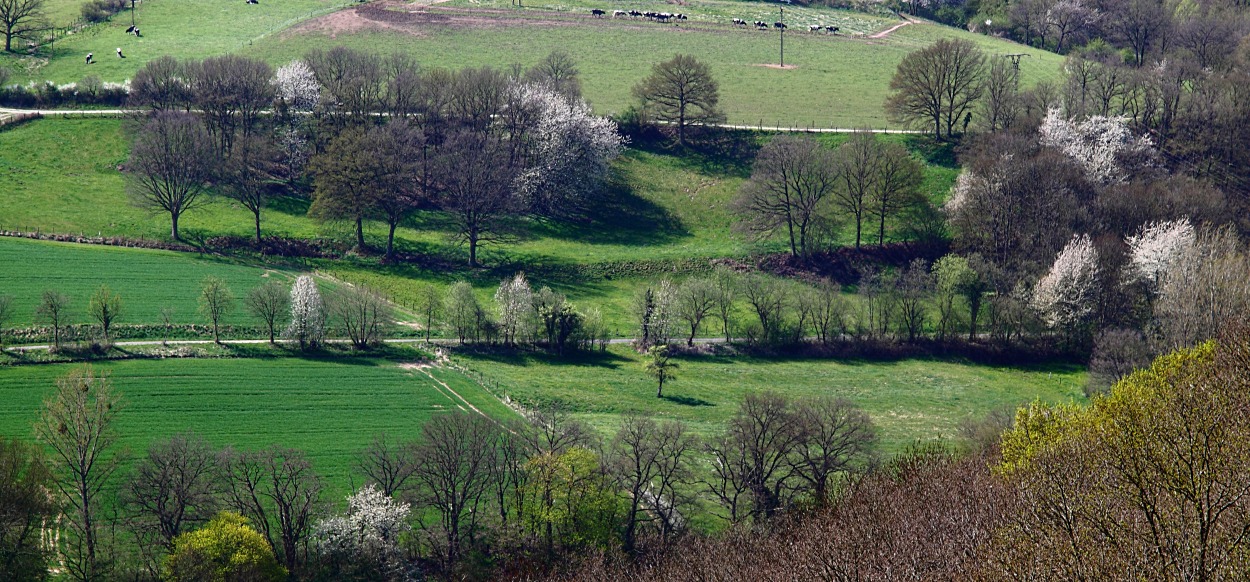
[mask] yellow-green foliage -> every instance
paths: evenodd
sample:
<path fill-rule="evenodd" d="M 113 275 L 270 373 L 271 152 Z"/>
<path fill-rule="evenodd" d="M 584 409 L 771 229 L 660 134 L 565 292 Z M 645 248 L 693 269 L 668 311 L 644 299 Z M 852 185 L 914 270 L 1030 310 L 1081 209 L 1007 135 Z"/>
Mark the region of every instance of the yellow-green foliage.
<path fill-rule="evenodd" d="M 546 453 L 533 458 L 526 464 L 529 481 L 525 496 L 527 507 L 525 513 L 527 525 L 533 532 L 544 535 L 551 525 L 553 538 L 547 542 L 567 547 L 591 546 L 606 547 L 615 537 L 615 532 L 621 516 L 620 503 L 610 481 L 601 470 L 598 456 L 592 451 L 578 446 L 561 453 Z"/>
<path fill-rule="evenodd" d="M 181 535 L 174 539 L 174 549 L 165 562 L 165 579 L 175 582 L 207 582 L 244 580 L 257 581 L 271 580 L 277 582 L 286 578 L 287 570 L 278 564 L 265 538 L 249 526 L 246 518 L 235 513 L 223 512 L 201 529 Z"/>

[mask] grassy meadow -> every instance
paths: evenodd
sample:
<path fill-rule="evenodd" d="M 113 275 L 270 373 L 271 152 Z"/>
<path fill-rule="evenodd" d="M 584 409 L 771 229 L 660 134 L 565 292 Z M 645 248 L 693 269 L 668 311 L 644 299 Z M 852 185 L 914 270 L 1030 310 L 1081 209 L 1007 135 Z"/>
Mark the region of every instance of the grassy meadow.
<path fill-rule="evenodd" d="M 616 430 L 623 414 L 638 413 L 687 422 L 697 434 L 717 433 L 748 392 L 770 390 L 792 397 L 829 395 L 845 397 L 867 411 L 879 429 L 882 451 L 896 453 L 913 442 L 940 439 L 957 441 L 959 424 L 967 418 L 978 418 L 998 407 L 1021 405 L 1039 399 L 1045 402 L 1083 402 L 1084 368 L 1067 365 L 1044 365 L 1025 367 L 998 367 L 943 360 L 864 361 L 705 355 L 680 358 L 676 379 L 665 385 L 665 397 L 657 400 L 655 381 L 643 372 L 642 356 L 623 346 L 611 346 L 607 352 L 560 358 L 539 354 L 464 354 L 461 362 L 486 377 L 486 383 L 499 398 L 506 396 L 524 405 L 560 403 L 608 437 Z"/>
<path fill-rule="evenodd" d="M 230 445 L 243 449 L 258 449 L 274 444 L 303 450 L 330 487 L 326 499 L 336 501 L 362 480 L 352 469 L 358 454 L 370 443 L 374 435 L 383 432 L 398 440 L 416 439 L 423 423 L 432 415 L 464 404 L 422 371 L 403 367 L 397 361 L 366 357 L 333 359 L 269 358 L 259 358 L 135 360 L 93 364 L 95 371 L 106 374 L 123 399 L 123 407 L 117 416 L 118 448 L 129 450 L 132 458 L 143 454 L 149 443 L 191 430 L 218 447 Z M 30 440 L 44 398 L 52 392 L 56 379 L 72 370 L 73 365 L 39 365 L 0 369 L 0 435 Z M 515 414 L 463 375 L 438 369 L 429 372 L 474 406 L 497 419 Z M 422 357 L 413 350 L 413 363 Z"/>

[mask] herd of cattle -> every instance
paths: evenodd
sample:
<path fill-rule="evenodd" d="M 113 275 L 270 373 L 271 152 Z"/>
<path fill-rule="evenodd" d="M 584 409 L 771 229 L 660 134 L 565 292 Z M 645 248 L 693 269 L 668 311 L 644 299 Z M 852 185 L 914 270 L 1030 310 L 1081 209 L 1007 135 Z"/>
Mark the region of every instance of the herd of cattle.
<path fill-rule="evenodd" d="M 636 18 L 643 17 L 656 22 L 685 21 L 687 16 L 679 13 L 675 14 L 648 11 L 644 12 L 635 10 L 613 10 L 612 18 L 620 18 L 627 17 Z M 836 33 L 840 30 L 838 26 L 808 25 L 809 32 L 819 32 Z M 608 13 L 601 9 L 591 9 L 591 15 L 596 18 L 604 18 Z M 757 20 L 751 23 L 757 29 L 769 29 L 769 23 Z M 732 22 L 735 26 L 744 27 L 748 25 L 748 21 L 738 18 L 733 18 Z M 779 21 L 771 24 L 774 29 L 786 29 L 787 25 Z"/>

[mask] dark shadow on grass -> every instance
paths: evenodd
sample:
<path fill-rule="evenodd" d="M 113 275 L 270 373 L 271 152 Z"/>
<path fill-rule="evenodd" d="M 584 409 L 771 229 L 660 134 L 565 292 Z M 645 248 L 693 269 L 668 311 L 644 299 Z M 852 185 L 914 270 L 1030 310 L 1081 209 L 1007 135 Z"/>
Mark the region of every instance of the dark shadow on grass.
<path fill-rule="evenodd" d="M 571 352 L 561 355 L 543 351 L 468 344 L 455 347 L 457 352 L 472 359 L 519 367 L 526 367 L 531 365 L 552 366 L 585 366 L 617 369 L 631 360 L 610 351 L 583 351 Z"/>
<path fill-rule="evenodd" d="M 625 178 L 615 171 L 600 198 L 591 202 L 580 217 L 559 220 L 547 219 L 529 220 L 519 231 L 524 239 L 547 238 L 576 241 L 591 244 L 607 244 L 631 246 L 656 246 L 669 244 L 678 239 L 691 237 L 691 233 L 677 216 L 673 215 L 665 208 L 637 194 Z"/>
<path fill-rule="evenodd" d="M 265 210 L 297 217 L 306 217 L 312 201 L 306 198 L 288 195 L 281 195 L 279 196 L 272 196 L 267 202 Z"/>
<path fill-rule="evenodd" d="M 664 395 L 661 398 L 672 403 L 684 406 L 693 406 L 697 407 L 706 406 L 715 406 L 715 404 L 698 398 L 683 396 Z"/>

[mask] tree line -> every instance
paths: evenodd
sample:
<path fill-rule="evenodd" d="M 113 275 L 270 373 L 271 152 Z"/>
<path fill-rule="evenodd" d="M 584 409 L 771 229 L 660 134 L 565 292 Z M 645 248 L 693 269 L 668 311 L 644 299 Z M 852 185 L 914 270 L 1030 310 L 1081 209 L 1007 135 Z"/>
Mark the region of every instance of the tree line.
<path fill-rule="evenodd" d="M 498 420 L 468 412 L 438 413 L 421 427 L 419 439 L 404 442 L 381 434 L 357 457 L 356 474 L 363 484 L 347 498 L 346 509 L 324 497 L 325 483 L 303 451 L 281 447 L 216 449 L 195 434 L 179 434 L 154 442 L 123 472 L 117 440 L 126 402 L 108 378 L 84 366 L 59 379 L 35 427 L 36 445 L 15 439 L 0 440 L 0 498 L 0 572 L 8 579 L 41 579 L 55 563 L 72 579 L 287 579 L 414 579 L 426 576 L 456 578 L 548 571 L 564 558 L 588 551 L 621 551 L 628 555 L 661 550 L 687 534 L 698 512 L 709 511 L 735 524 L 764 524 L 795 507 L 824 506 L 844 483 L 875 463 L 875 430 L 867 415 L 845 400 L 823 397 L 795 402 L 775 393 L 749 394 L 721 432 L 700 439 L 681 423 L 627 415 L 611 438 L 601 441 L 590 428 L 558 408 L 536 408 L 513 420 Z"/>

